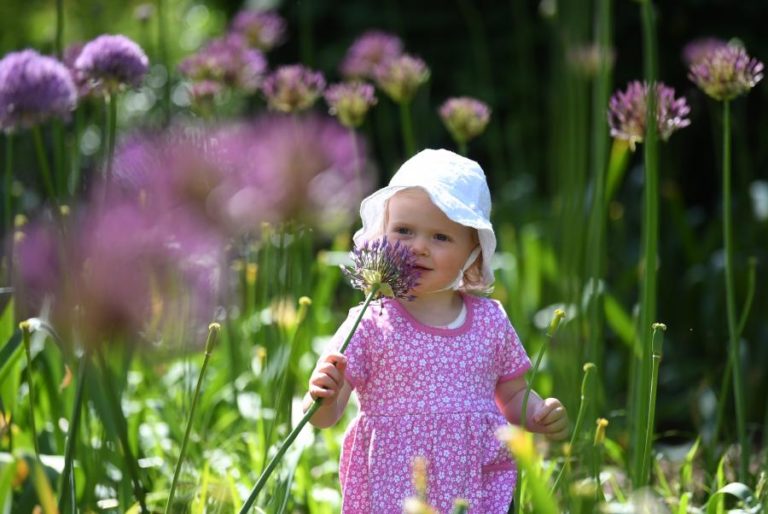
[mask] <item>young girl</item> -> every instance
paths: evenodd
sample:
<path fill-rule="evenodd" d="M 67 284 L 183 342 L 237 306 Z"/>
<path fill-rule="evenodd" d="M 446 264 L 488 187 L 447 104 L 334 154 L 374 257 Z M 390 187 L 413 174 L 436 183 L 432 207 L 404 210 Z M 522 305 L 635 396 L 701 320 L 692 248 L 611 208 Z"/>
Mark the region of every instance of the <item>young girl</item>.
<path fill-rule="evenodd" d="M 531 363 L 499 302 L 467 293 L 488 291 L 494 279 L 490 264 L 497 243 L 490 220 L 490 195 L 482 168 L 475 162 L 445 150 L 423 150 L 403 164 L 388 185 L 365 199 L 361 205 L 362 228 L 353 236 L 356 246 L 382 236 L 410 247 L 416 256 L 420 276 L 411 301 L 385 298 L 368 308 L 344 356 L 336 351 L 348 333 L 360 307 L 353 308 L 312 373 L 305 402 L 305 411 L 316 397 L 324 400 L 310 422 L 321 429 L 338 422 L 354 389 L 358 396 L 361 411 L 346 432 L 340 463 L 343 514 L 396 514 L 402 512 L 404 500 L 415 493 L 411 478 L 412 460 L 422 456 L 428 463 L 427 501 L 442 513 L 449 513 L 456 497 L 468 500 L 471 514 L 506 514 L 514 491 L 516 468 L 506 449 L 496 438 L 496 430 L 508 422 L 519 423 L 526 383 L 524 375 Z M 528 403 L 526 428 L 558 440 L 566 437 L 568 421 L 564 406 L 556 398 L 542 399 L 532 391 Z"/>

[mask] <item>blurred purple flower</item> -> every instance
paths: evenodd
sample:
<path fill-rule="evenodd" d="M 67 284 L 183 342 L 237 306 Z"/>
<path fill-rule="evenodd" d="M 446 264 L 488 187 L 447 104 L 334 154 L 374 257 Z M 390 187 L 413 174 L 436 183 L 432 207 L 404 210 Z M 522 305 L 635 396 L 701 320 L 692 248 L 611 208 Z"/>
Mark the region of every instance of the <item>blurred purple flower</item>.
<path fill-rule="evenodd" d="M 649 90 L 648 84 L 637 81 L 629 83 L 626 90 L 616 92 L 610 100 L 608 114 L 611 135 L 616 138 L 628 141 L 630 148 L 634 151 L 636 143 L 642 142 L 645 136 L 646 128 L 647 98 Z M 659 82 L 656 86 L 656 118 L 659 137 L 664 141 L 668 140 L 672 133 L 689 125 L 690 121 L 687 117 L 691 111 L 684 96 L 676 99 L 674 90 Z"/>
<path fill-rule="evenodd" d="M 383 31 L 373 30 L 364 33 L 350 46 L 339 68 L 343 76 L 352 79 L 356 78 L 375 79 L 375 69 L 384 62 L 400 56 L 403 51 L 402 41 L 395 35 Z"/>
<path fill-rule="evenodd" d="M 77 71 L 75 67 L 75 63 L 85 45 L 85 42 L 75 42 L 66 47 L 63 52 L 62 61 L 69 71 L 77 90 L 78 97 L 85 97 L 90 94 L 91 90 L 88 80 L 84 79 Z"/>
<path fill-rule="evenodd" d="M 417 284 L 419 273 L 416 267 L 416 256 L 408 246 L 401 245 L 399 240 L 394 244 L 389 243 L 386 237 L 365 242 L 363 246 L 354 249 L 351 254 L 353 265 L 342 267 L 342 271 L 353 287 L 369 294 L 374 288 L 378 289 L 377 297 L 383 296 L 406 299 L 413 299 L 408 293 Z"/>
<path fill-rule="evenodd" d="M 743 47 L 733 44 L 723 46 L 717 47 L 701 56 L 699 60 L 691 64 L 689 71 L 689 78 L 708 95 L 716 100 L 727 101 L 748 93 L 763 77 L 764 64 L 749 56 Z"/>
<path fill-rule="evenodd" d="M 710 37 L 696 39 L 690 42 L 683 47 L 682 56 L 684 61 L 689 67 L 698 62 L 713 51 L 717 49 L 728 45 L 728 42 L 718 38 Z"/>
<path fill-rule="evenodd" d="M 76 105 L 77 94 L 74 83 L 66 67 L 54 58 L 41 55 L 32 49 L 7 54 L 0 62 L 0 130 L 10 132 L 34 126 L 55 117 L 67 119 Z"/>
<path fill-rule="evenodd" d="M 266 98 L 270 108 L 282 112 L 295 112 L 305 110 L 313 105 L 325 88 L 325 80 L 322 73 L 318 72 L 299 64 L 279 66 L 274 72 L 265 79 L 262 85 L 262 91 Z"/>
<path fill-rule="evenodd" d="M 420 86 L 427 82 L 430 76 L 430 71 L 422 59 L 406 54 L 399 56 L 381 63 L 375 70 L 375 76 L 378 86 L 397 103 L 405 103 L 411 100 Z"/>
<path fill-rule="evenodd" d="M 363 122 L 367 113 L 371 107 L 377 103 L 374 87 L 370 84 L 359 82 L 352 82 L 348 83 L 340 83 L 329 86 L 324 95 L 329 108 L 329 113 L 337 117 L 340 123 L 345 126 L 351 128 L 359 127 Z"/>
<path fill-rule="evenodd" d="M 286 24 L 284 19 L 280 15 L 273 11 L 269 11 L 246 9 L 239 12 L 235 17 L 232 24 L 232 31 L 244 35 L 250 46 L 257 48 L 262 51 L 267 52 L 282 42 L 284 38 L 286 29 Z"/>
<path fill-rule="evenodd" d="M 439 110 L 440 117 L 456 142 L 460 143 L 465 143 L 483 133 L 490 119 L 491 111 L 487 104 L 471 97 L 457 97 L 455 98 L 450 98 L 443 103 Z"/>
<path fill-rule="evenodd" d="M 57 237 L 52 227 L 42 226 L 35 229 L 16 246 L 16 259 L 20 264 L 18 278 L 19 297 L 32 314 L 38 315 L 44 297 L 53 300 L 51 314 L 55 325 L 66 334 L 76 333 L 85 344 L 96 345 L 114 341 L 158 340 L 178 326 L 205 327 L 213 315 L 222 259 L 220 242 L 212 239 L 191 220 L 167 215 L 159 216 L 135 202 L 116 201 L 84 213 L 66 228 L 67 237 Z"/>
<path fill-rule="evenodd" d="M 251 93 L 257 90 L 267 69 L 267 62 L 262 52 L 249 47 L 244 37 L 238 34 L 230 34 L 223 37 L 211 40 L 208 44 L 196 53 L 186 58 L 180 63 L 179 68 L 182 75 L 195 82 L 210 81 L 218 82 L 228 87 Z"/>
<path fill-rule="evenodd" d="M 86 43 L 75 62 L 75 68 L 80 80 L 86 81 L 95 92 L 102 94 L 112 94 L 125 86 L 139 86 L 148 70 L 149 62 L 146 55 L 139 45 L 125 36 L 119 35 L 102 35 Z"/>
<path fill-rule="evenodd" d="M 240 219 L 253 230 L 253 219 L 259 216 L 270 221 L 293 219 L 310 225 L 325 233 L 334 233 L 349 226 L 353 221 L 362 198 L 370 190 L 372 178 L 359 172 L 366 167 L 357 160 L 366 154 L 363 140 L 329 118 L 311 115 L 299 118 L 274 115 L 259 119 L 252 126 L 243 126 L 227 135 L 223 134 L 219 136 L 224 148 L 222 163 L 237 174 L 239 183 L 232 185 L 232 193 L 227 195 L 225 212 L 234 220 Z M 252 212 L 260 206 L 267 206 L 270 211 L 266 212 Z"/>

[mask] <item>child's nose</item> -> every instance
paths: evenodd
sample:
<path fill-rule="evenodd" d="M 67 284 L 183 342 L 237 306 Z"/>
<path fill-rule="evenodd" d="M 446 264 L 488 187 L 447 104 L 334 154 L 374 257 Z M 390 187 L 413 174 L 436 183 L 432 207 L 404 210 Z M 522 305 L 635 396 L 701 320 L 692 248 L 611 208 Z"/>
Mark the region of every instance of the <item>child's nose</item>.
<path fill-rule="evenodd" d="M 411 249 L 415 254 L 420 255 L 424 255 L 428 254 L 428 246 L 427 242 L 424 238 L 420 237 L 416 237 L 410 242 Z"/>

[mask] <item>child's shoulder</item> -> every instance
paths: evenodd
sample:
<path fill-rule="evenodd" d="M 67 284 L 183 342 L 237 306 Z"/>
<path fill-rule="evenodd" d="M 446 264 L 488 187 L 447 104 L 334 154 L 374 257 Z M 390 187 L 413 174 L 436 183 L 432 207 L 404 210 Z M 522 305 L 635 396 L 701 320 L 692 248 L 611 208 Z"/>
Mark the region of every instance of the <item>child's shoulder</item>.
<path fill-rule="evenodd" d="M 508 322 L 508 317 L 503 306 L 499 300 L 483 296 L 467 295 L 468 302 L 474 305 L 474 310 L 477 315 L 488 319 L 493 322 L 506 323 Z"/>

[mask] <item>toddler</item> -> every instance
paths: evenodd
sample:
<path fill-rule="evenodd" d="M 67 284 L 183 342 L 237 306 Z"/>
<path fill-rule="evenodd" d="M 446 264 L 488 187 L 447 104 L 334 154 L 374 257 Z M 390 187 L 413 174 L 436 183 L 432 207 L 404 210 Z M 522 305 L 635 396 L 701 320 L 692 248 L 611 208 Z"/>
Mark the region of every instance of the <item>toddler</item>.
<path fill-rule="evenodd" d="M 495 279 L 490 264 L 497 243 L 490 219 L 490 194 L 482 168 L 477 163 L 446 150 L 423 150 L 404 163 L 387 186 L 367 197 L 361 204 L 362 227 L 354 236 L 355 245 L 384 236 L 413 250 L 420 275 L 411 300 L 382 298 L 368 308 L 344 355 L 336 351 L 348 333 L 361 307 L 353 308 L 313 371 L 304 405 L 307 410 L 315 397 L 324 401 L 310 421 L 315 427 L 328 428 L 340 419 L 353 390 L 357 393 L 361 410 L 346 432 L 341 457 L 342 514 L 400 514 L 405 499 L 416 494 L 411 479 L 412 462 L 417 456 L 427 459 L 427 501 L 442 513 L 449 513 L 456 497 L 468 500 L 471 514 L 507 514 L 516 481 L 516 468 L 504 445 L 497 440 L 496 430 L 508 422 L 519 423 L 530 362 L 500 303 L 474 293 L 487 292 Z M 562 403 L 554 398 L 542 399 L 532 390 L 528 402 L 526 428 L 557 440 L 567 437 L 568 417 Z"/>

